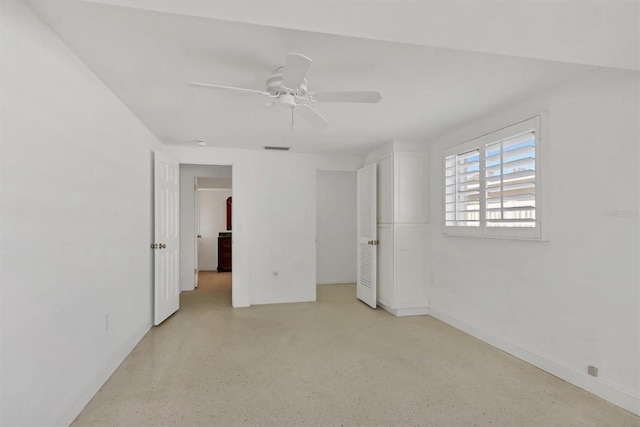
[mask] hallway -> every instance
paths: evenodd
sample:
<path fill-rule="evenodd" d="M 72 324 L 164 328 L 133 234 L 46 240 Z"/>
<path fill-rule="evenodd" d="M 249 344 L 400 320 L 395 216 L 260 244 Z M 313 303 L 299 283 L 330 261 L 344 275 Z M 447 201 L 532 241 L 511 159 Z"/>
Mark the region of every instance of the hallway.
<path fill-rule="evenodd" d="M 231 280 L 232 276 L 232 272 L 225 272 L 221 273 L 214 271 L 200 271 L 198 274 L 198 287 L 194 291 L 182 292 L 180 295 L 180 311 L 196 309 L 198 308 L 223 307 L 231 308 L 232 302 Z"/>
<path fill-rule="evenodd" d="M 355 285 L 319 285 L 317 303 L 265 305 L 238 309 L 231 308 L 230 273 L 207 273 L 196 291 L 181 293 L 181 309 L 161 326 L 152 328 L 77 418 L 73 426 L 100 425 L 256 426 L 345 425 L 510 426 L 638 426 L 638 417 L 440 322 L 428 316 L 397 318 L 380 309 L 372 310 L 355 299 Z"/>

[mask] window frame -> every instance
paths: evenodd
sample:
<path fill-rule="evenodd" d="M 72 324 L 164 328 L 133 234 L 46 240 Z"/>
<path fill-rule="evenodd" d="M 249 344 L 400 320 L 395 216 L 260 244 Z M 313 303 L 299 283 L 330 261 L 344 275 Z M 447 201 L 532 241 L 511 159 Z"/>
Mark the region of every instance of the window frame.
<path fill-rule="evenodd" d="M 455 236 L 528 240 L 543 240 L 542 225 L 542 187 L 541 158 L 543 138 L 543 116 L 541 114 L 494 131 L 457 145 L 449 147 L 443 150 L 442 163 L 443 167 L 441 191 L 443 191 L 441 206 L 443 217 L 442 224 L 443 234 Z M 535 223 L 535 227 L 486 227 L 486 204 L 485 200 L 486 184 L 485 170 L 486 146 L 524 134 L 531 131 L 535 133 Z M 480 220 L 478 226 L 446 225 L 446 166 L 447 158 L 454 155 L 459 155 L 475 150 L 479 150 L 479 198 L 480 208 L 479 212 Z"/>

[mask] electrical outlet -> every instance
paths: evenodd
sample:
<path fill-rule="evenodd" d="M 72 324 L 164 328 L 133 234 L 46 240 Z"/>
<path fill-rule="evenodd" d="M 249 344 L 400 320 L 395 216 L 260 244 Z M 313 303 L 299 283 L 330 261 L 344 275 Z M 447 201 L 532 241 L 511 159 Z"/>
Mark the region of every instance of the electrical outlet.
<path fill-rule="evenodd" d="M 109 328 L 109 314 L 105 314 L 104 321 L 104 326 L 106 332 Z"/>
<path fill-rule="evenodd" d="M 598 368 L 590 365 L 590 366 L 587 367 L 587 371 L 589 375 L 596 377 L 598 376 Z"/>

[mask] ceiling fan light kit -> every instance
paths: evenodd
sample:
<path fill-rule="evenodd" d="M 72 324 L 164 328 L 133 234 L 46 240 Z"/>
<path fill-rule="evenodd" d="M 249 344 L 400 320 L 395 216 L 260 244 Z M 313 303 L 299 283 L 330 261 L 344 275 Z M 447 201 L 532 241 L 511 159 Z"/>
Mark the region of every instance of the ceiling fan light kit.
<path fill-rule="evenodd" d="M 278 96 L 279 104 L 279 105 L 288 107 L 292 108 L 296 108 L 297 107 L 295 94 L 293 95 L 288 93 L 284 93 Z"/>
<path fill-rule="evenodd" d="M 329 123 L 319 113 L 308 105 L 317 102 L 341 102 L 364 103 L 378 103 L 382 98 L 380 93 L 372 91 L 309 92 L 305 77 L 312 62 L 308 57 L 297 53 L 288 53 L 285 59 L 285 65 L 277 68 L 274 73 L 266 81 L 266 91 L 194 82 L 191 86 L 202 88 L 209 88 L 256 94 L 272 98 L 272 102 L 266 106 L 283 106 L 291 109 L 292 116 L 291 127 L 292 132 L 294 128 L 294 112 L 298 112 L 301 117 L 316 129 L 324 129 Z"/>

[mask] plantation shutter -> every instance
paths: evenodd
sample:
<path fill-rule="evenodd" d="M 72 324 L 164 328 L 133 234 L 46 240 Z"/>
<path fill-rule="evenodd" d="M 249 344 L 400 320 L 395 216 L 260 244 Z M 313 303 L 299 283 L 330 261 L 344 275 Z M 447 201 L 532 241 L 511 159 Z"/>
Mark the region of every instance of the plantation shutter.
<path fill-rule="evenodd" d="M 484 168 L 484 190 L 486 227 L 536 227 L 536 158 L 536 138 L 535 131 L 530 131 L 525 133 L 485 145 Z"/>
<path fill-rule="evenodd" d="M 461 226 L 478 227 L 480 223 L 480 154 L 479 149 L 475 149 L 459 154 L 452 155 L 445 158 L 445 222 L 446 226 Z"/>
<path fill-rule="evenodd" d="M 541 135 L 541 116 L 536 116 L 443 150 L 444 164 L 444 232 L 453 235 L 504 238 L 541 239 L 545 237 L 542 232 L 541 209 L 541 175 L 540 171 Z"/>

